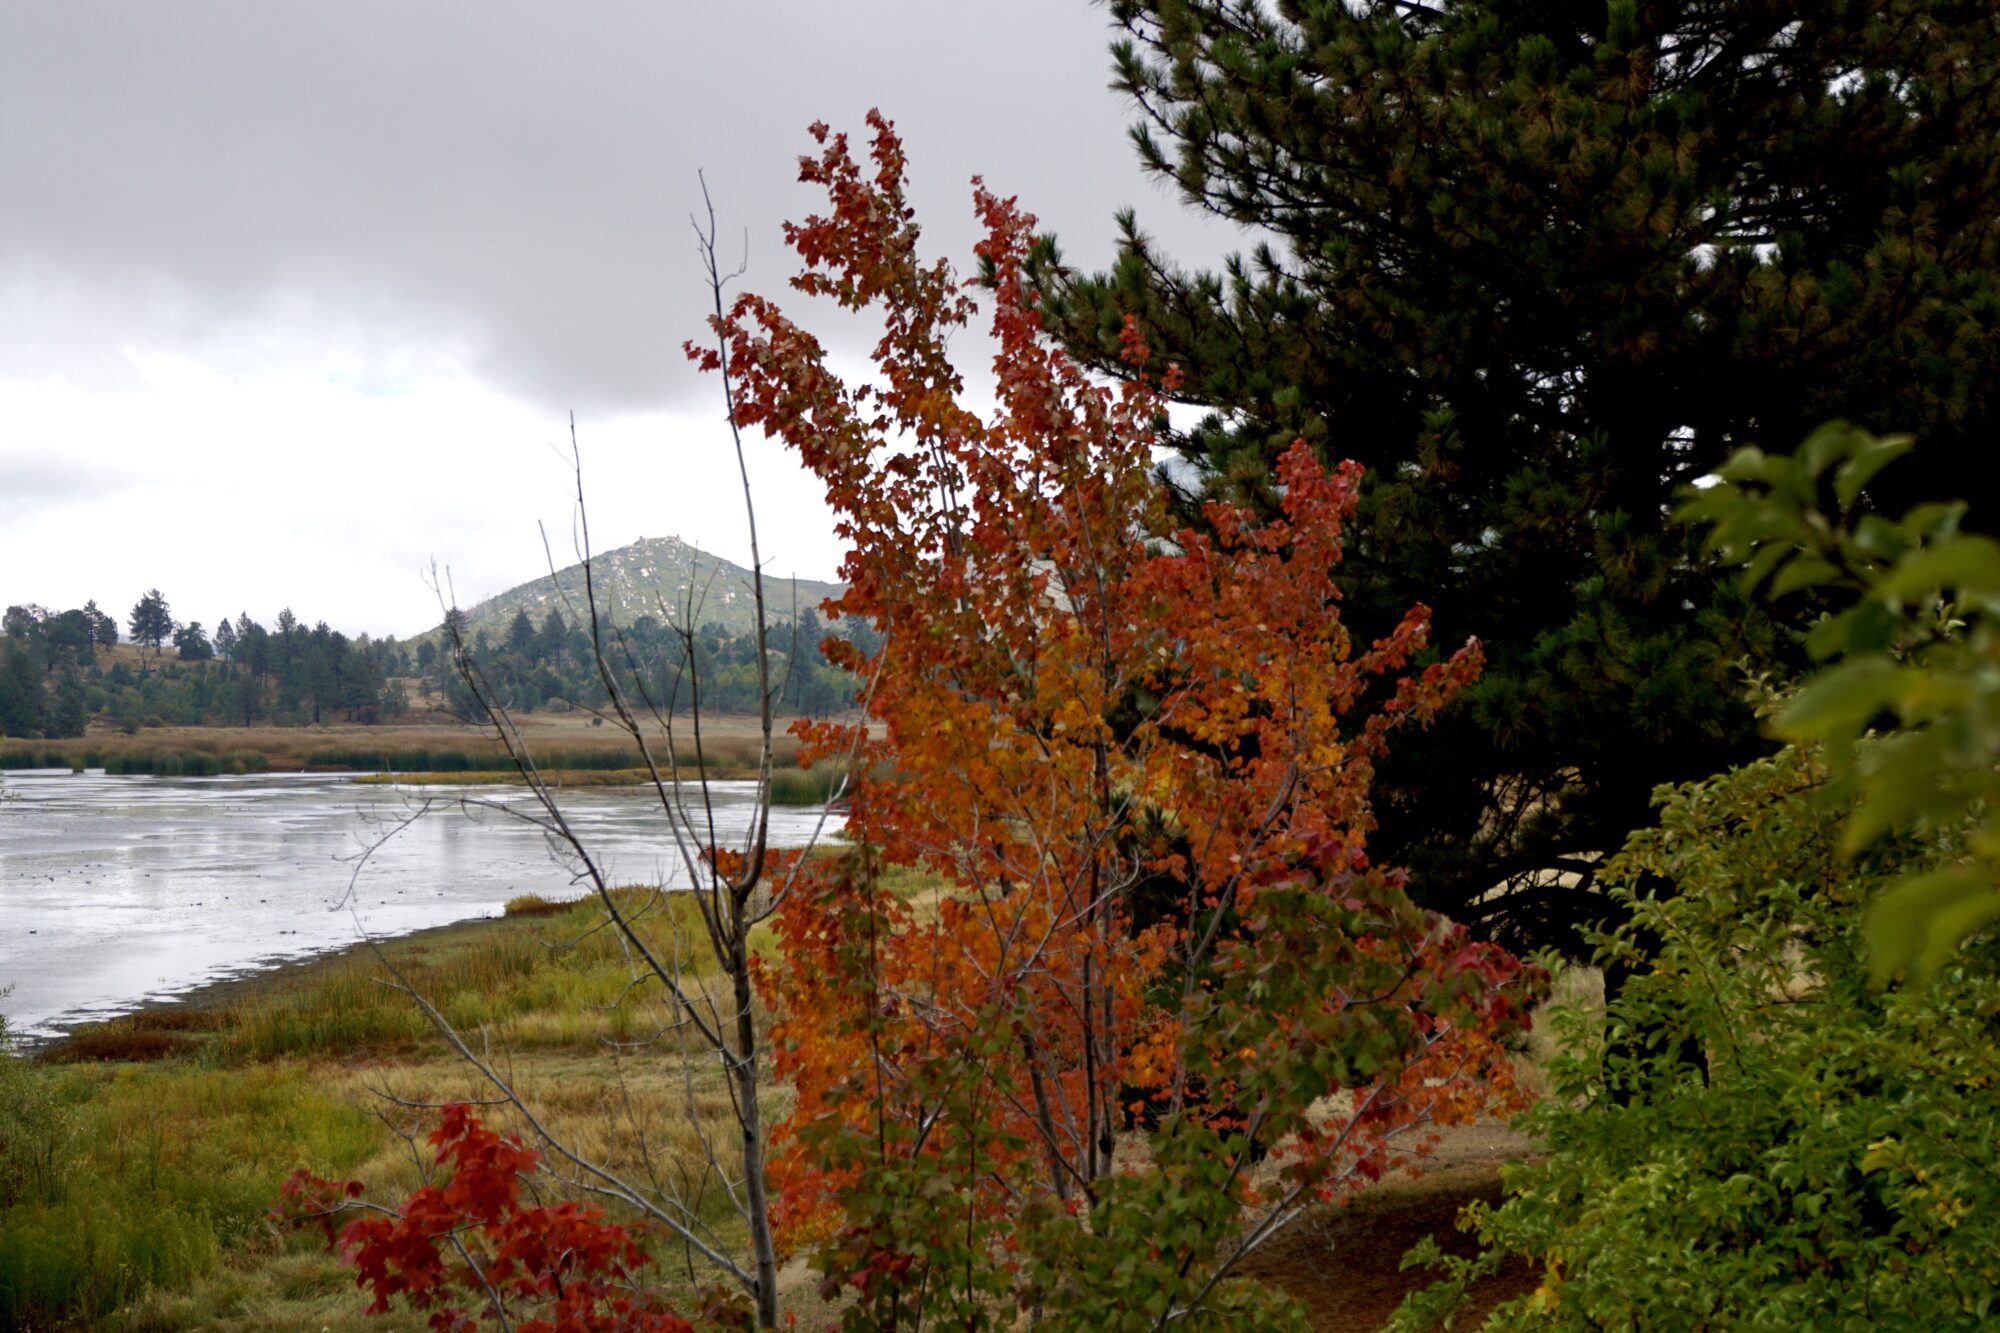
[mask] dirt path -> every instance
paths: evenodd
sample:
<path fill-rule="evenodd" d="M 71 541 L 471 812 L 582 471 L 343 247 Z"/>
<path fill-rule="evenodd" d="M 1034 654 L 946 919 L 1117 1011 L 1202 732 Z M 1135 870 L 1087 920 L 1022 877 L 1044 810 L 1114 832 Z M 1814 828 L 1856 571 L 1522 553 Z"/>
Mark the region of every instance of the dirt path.
<path fill-rule="evenodd" d="M 1404 1252 L 1428 1235 L 1448 1252 L 1469 1256 L 1477 1248 L 1454 1225 L 1460 1209 L 1474 1200 L 1496 1201 L 1500 1198 L 1499 1167 L 1533 1153 L 1533 1142 L 1497 1124 L 1449 1130 L 1421 1179 L 1392 1178 L 1357 1197 L 1349 1207 L 1305 1220 L 1249 1260 L 1240 1271 L 1286 1292 L 1306 1306 L 1314 1328 L 1329 1333 L 1375 1333 L 1409 1292 L 1427 1286 L 1436 1274 L 1398 1271 Z M 1472 1303 L 1456 1326 L 1470 1328 L 1494 1305 L 1533 1290 L 1538 1276 L 1526 1262 L 1516 1262 L 1474 1289 Z"/>

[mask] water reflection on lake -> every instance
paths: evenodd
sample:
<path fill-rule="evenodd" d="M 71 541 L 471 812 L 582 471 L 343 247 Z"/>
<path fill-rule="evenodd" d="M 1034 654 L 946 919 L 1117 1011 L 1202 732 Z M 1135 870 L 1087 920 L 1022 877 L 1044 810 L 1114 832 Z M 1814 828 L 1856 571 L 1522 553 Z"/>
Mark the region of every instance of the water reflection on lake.
<path fill-rule="evenodd" d="M 537 828 L 493 809 L 465 809 L 464 800 L 527 804 L 520 787 L 370 787 L 325 774 L 182 778 L 12 772 L 0 776 L 0 983 L 13 988 L 0 1002 L 11 1030 L 32 1034 L 130 1009 L 147 1000 L 256 967 L 353 943 L 362 931 L 387 936 L 496 912 L 516 893 L 570 896 L 580 891 Z M 596 788 L 563 793 L 563 809 L 617 883 L 686 881 L 656 801 L 645 788 Z M 714 785 L 716 832 L 725 846 L 740 839 L 753 808 L 750 782 Z M 778 808 L 772 816 L 773 845 L 799 845 L 813 833 L 819 811 Z M 428 797 L 434 808 L 388 837 L 356 874 L 356 856 L 409 816 Z"/>

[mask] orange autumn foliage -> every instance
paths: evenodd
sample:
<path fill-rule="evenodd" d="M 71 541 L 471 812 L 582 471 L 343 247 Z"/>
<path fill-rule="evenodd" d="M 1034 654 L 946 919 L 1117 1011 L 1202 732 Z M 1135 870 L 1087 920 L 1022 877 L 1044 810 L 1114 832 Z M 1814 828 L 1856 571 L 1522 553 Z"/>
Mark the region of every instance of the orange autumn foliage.
<path fill-rule="evenodd" d="M 829 614 L 869 619 L 886 637 L 874 661 L 833 637 L 824 648 L 869 682 L 866 723 L 800 723 L 801 762 L 857 753 L 848 822 L 864 849 L 796 884 L 778 912 L 779 961 L 764 973 L 781 1073 L 798 1093 L 776 1153 L 781 1230 L 796 1244 L 832 1237 L 828 1275 L 879 1299 L 956 1246 L 1004 1275 L 966 1281 L 965 1299 L 1028 1279 L 1017 1251 L 1029 1220 L 1105 1208 L 1109 1181 L 1143 1169 L 1125 1141 L 1135 1104 L 1164 1114 L 1163 1145 L 1201 1140 L 1231 1208 L 1339 1190 L 1386 1167 L 1417 1127 L 1467 1117 L 1513 1096 L 1494 1038 L 1518 1022 L 1527 976 L 1511 958 L 1416 910 L 1365 853 L 1372 765 L 1395 726 L 1432 717 L 1480 668 L 1478 644 L 1431 655 L 1427 609 L 1416 606 L 1380 641 L 1355 644 L 1341 622 L 1337 572 L 1362 470 L 1350 463 L 1326 470 L 1302 442 L 1282 458 L 1283 516 L 1270 522 L 1212 503 L 1204 529 L 1173 530 L 1151 465 L 1174 369 L 1104 388 L 1049 343 L 1023 276 L 1035 220 L 975 182 L 998 408 L 988 417 L 972 409 L 950 348 L 982 304 L 947 264 L 921 260 L 899 139 L 875 116 L 871 173 L 822 125 L 801 178 L 825 190 L 830 210 L 786 229 L 804 266 L 795 288 L 880 318 L 873 382 L 850 384 L 829 370 L 823 345 L 763 297 L 742 296 L 718 324 L 737 383 L 736 422 L 781 437 L 821 480 L 851 552 Z M 882 864 L 923 867 L 951 886 L 934 906 L 899 902 L 874 873 Z M 1124 356 L 1145 372 L 1149 353 L 1128 320 Z M 1273 1145 L 1282 1168 L 1249 1169 Z"/>
<path fill-rule="evenodd" d="M 823 346 L 767 299 L 745 295 L 717 318 L 718 347 L 689 355 L 728 378 L 733 424 L 781 437 L 822 481 L 850 551 L 830 614 L 868 619 L 884 636 L 872 660 L 835 637 L 823 649 L 866 681 L 866 722 L 800 724 L 802 763 L 853 756 L 846 856 L 805 860 L 703 848 L 745 930 L 769 911 L 777 947 L 755 963 L 778 1074 L 795 1094 L 764 1155 L 758 1093 L 764 1034 L 742 970 L 680 1014 L 713 1019 L 742 1130 L 741 1173 L 722 1183 L 749 1218 L 765 1194 L 784 1242 L 812 1254 L 850 1329 L 951 1326 L 1105 1330 L 1301 1328 L 1299 1310 L 1230 1270 L 1307 1210 L 1420 1155 L 1429 1130 L 1517 1104 L 1502 1043 L 1523 1026 L 1539 973 L 1410 902 L 1399 874 L 1368 859 L 1372 770 L 1397 725 L 1426 722 L 1480 670 L 1478 644 L 1437 652 L 1421 605 L 1379 640 L 1356 642 L 1342 623 L 1338 570 L 1362 472 L 1295 446 L 1281 459 L 1282 513 L 1270 522 L 1216 503 L 1200 528 L 1175 528 L 1150 468 L 1174 367 L 1148 382 L 1149 351 L 1127 322 L 1128 383 L 1101 387 L 1048 342 L 1023 275 L 1035 219 L 975 183 L 986 299 L 943 263 L 921 260 L 898 137 L 877 115 L 869 171 L 823 126 L 801 176 L 825 191 L 830 209 L 786 230 L 805 266 L 794 287 L 880 319 L 873 381 L 852 385 L 830 371 Z M 282 1215 L 325 1227 L 381 1303 L 405 1299 L 451 1329 L 508 1310 L 552 1331 L 777 1325 L 777 1283 L 706 1249 L 737 1286 L 686 1321 L 643 1284 L 648 1259 L 634 1234 L 589 1206 L 538 1203 L 522 1183 L 540 1157 L 456 1106 L 432 1136 L 447 1177 L 391 1208 L 358 1203 L 359 1187 L 295 1177 Z M 976 412 L 951 353 L 986 305 L 998 405 Z M 919 867 L 945 887 L 934 899 L 892 893 L 884 867 Z M 716 951 L 751 968 L 745 932 Z"/>

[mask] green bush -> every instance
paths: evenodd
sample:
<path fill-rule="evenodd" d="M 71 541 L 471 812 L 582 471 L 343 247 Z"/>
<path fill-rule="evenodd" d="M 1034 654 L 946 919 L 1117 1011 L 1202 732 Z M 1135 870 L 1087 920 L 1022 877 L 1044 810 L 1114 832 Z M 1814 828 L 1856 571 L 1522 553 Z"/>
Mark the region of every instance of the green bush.
<path fill-rule="evenodd" d="M 1977 941 L 1925 986 L 1872 989 L 1863 940 L 1864 905 L 1902 873 L 1951 860 L 1958 844 L 1943 832 L 1879 846 L 1858 862 L 1843 857 L 1839 834 L 1848 804 L 1824 799 L 1830 769 L 1815 749 L 1791 746 L 1774 757 L 1702 782 L 1659 791 L 1660 825 L 1634 835 L 1603 875 L 1630 922 L 1597 938 L 1600 959 L 1633 965 L 1636 975 L 1601 1014 L 1560 1015 L 1568 1052 L 1550 1063 L 1550 1095 L 1527 1119 L 1550 1156 L 1508 1172 L 1506 1201 L 1471 1213 L 1488 1254 L 1479 1261 L 1441 1260 L 1449 1280 L 1409 1306 L 1400 1327 L 1419 1328 L 1475 1274 L 1511 1252 L 1536 1258 L 1545 1273 L 1540 1290 L 1499 1310 L 1486 1327 L 1547 1329 L 1982 1328 L 2000 1311 L 2000 1046 L 2000 977 L 1993 940 Z"/>
<path fill-rule="evenodd" d="M 1912 447 L 1908 436 L 1877 437 L 1840 422 L 1816 431 L 1792 456 L 1741 449 L 1717 472 L 1717 485 L 1690 494 L 1680 517 L 1707 525 L 1707 550 L 1724 565 L 1741 565 L 1745 591 L 1765 586 L 1772 601 L 1807 593 L 1817 618 L 1803 638 L 1805 649 L 1822 668 L 1772 721 L 1782 739 L 1825 743 L 1835 779 L 1856 798 L 1839 838 L 1850 853 L 1887 839 L 1975 822 L 1979 827 L 1955 861 L 1915 863 L 1874 902 L 1866 929 L 1875 980 L 1927 979 L 1963 938 L 2000 922 L 2000 764 L 2000 540 L 1966 528 L 1968 505 L 1962 500 L 1920 503 L 1893 520 L 1866 493 L 1873 478 Z M 1871 728 L 1893 724 L 1893 733 L 1863 751 L 1854 744 Z M 1937 477 L 1941 489 L 1957 479 Z"/>

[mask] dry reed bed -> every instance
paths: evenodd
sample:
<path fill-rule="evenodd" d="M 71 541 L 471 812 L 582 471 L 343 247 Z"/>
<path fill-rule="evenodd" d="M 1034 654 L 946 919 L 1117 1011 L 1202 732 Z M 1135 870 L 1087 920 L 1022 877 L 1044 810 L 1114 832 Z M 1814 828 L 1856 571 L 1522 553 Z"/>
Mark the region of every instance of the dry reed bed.
<path fill-rule="evenodd" d="M 130 735 L 100 727 L 83 737 L 62 740 L 0 741 L 0 768 L 101 768 L 114 773 L 198 776 L 265 771 L 353 770 L 427 774 L 513 771 L 507 751 L 489 731 L 471 726 L 161 727 Z M 538 767 L 553 771 L 607 771 L 638 768 L 643 761 L 631 740 L 612 728 L 587 726 L 569 715 L 556 719 L 522 719 L 521 730 Z M 712 776 L 723 770 L 754 771 L 760 739 L 755 718 L 722 717 L 705 720 L 700 750 L 681 726 L 670 745 L 663 733 L 648 740 L 658 761 L 669 756 L 689 770 L 705 763 Z M 775 757 L 781 766 L 795 762 L 796 741 L 782 733 L 775 738 Z"/>

